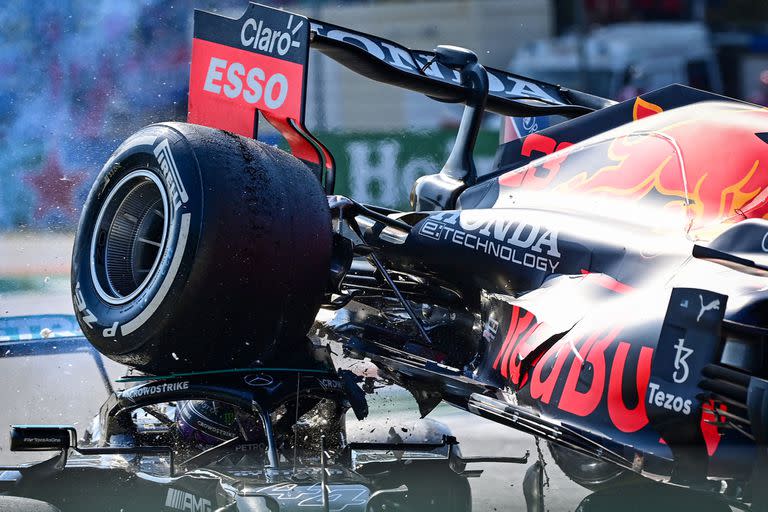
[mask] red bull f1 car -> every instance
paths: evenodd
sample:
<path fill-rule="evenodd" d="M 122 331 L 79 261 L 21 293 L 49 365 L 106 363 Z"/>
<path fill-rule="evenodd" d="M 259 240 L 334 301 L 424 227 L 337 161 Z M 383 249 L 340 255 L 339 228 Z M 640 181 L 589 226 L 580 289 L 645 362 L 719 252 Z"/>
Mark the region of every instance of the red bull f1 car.
<path fill-rule="evenodd" d="M 189 123 L 161 123 L 139 130 L 115 151 L 94 184 L 82 214 L 73 255 L 72 291 L 79 324 L 94 347 L 108 357 L 152 375 L 249 368 L 293 354 L 318 332 L 338 343 L 346 357 L 371 360 L 383 378 L 412 392 L 424 417 L 441 401 L 548 441 L 555 461 L 569 477 L 589 488 L 606 491 L 648 480 L 705 497 L 709 503 L 764 511 L 767 507 L 768 379 L 768 257 L 768 112 L 760 107 L 676 84 L 621 103 L 483 66 L 471 51 L 451 46 L 416 52 L 392 41 L 251 3 L 239 20 L 196 11 L 189 99 Z M 455 144 L 443 168 L 413 183 L 410 211 L 396 211 L 334 194 L 335 172 L 355 173 L 355 169 L 336 169 L 332 154 L 306 129 L 304 117 L 308 55 L 310 47 L 373 80 L 465 106 Z M 499 146 L 493 168 L 477 170 L 471 153 L 485 113 L 507 116 L 564 116 L 569 120 Z M 273 125 L 287 140 L 291 154 L 255 141 L 260 121 Z M 334 312 L 312 327 L 319 310 Z"/>

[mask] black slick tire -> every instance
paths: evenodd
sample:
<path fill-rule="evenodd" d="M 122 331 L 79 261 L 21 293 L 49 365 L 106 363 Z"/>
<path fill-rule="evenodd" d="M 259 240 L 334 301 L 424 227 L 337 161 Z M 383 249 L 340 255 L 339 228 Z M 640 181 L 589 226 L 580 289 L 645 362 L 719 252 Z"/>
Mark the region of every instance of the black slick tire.
<path fill-rule="evenodd" d="M 113 154 L 94 183 L 83 210 L 74 245 L 71 286 L 78 321 L 88 339 L 104 355 L 119 362 L 152 373 L 207 370 L 247 366 L 259 358 L 276 357 L 303 342 L 321 303 L 328 274 L 331 248 L 330 216 L 324 191 L 310 170 L 293 156 L 273 147 L 220 130 L 182 123 L 165 123 L 148 126 L 128 138 Z"/>

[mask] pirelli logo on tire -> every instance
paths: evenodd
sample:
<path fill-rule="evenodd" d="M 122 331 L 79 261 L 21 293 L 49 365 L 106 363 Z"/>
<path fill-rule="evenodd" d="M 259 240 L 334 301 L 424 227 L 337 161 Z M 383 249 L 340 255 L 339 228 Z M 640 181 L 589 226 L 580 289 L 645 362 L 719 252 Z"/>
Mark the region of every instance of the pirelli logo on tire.
<path fill-rule="evenodd" d="M 163 138 L 154 148 L 154 152 L 164 176 L 166 184 L 173 199 L 174 208 L 177 209 L 183 204 L 187 202 L 189 198 L 180 176 L 179 172 L 167 139 Z"/>

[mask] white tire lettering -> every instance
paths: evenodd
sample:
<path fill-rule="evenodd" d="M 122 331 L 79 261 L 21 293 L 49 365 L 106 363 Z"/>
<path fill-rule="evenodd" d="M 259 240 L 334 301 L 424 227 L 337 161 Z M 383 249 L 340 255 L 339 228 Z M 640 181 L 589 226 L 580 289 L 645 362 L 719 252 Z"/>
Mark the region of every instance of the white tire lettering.
<path fill-rule="evenodd" d="M 117 328 L 119 324 L 119 322 L 114 322 L 112 326 L 103 330 L 103 337 L 108 338 L 112 338 L 116 337 L 117 333 Z"/>
<path fill-rule="evenodd" d="M 97 317 L 91 313 L 86 304 L 84 298 L 80 289 L 80 285 L 79 281 L 76 285 L 75 295 L 74 295 L 76 307 L 81 316 L 82 321 L 87 324 L 89 328 L 93 329 L 93 323 L 98 322 Z"/>
<path fill-rule="evenodd" d="M 179 171 L 172 153 L 167 139 L 162 139 L 154 149 L 154 153 L 157 159 L 168 187 L 174 199 L 174 203 L 177 208 L 188 201 L 189 197 L 181 179 Z"/>

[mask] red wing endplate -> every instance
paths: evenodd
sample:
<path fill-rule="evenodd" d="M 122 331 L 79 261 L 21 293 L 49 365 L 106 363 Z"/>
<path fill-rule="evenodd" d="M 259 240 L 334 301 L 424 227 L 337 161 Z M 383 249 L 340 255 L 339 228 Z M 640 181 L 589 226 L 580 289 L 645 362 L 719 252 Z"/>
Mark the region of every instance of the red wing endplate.
<path fill-rule="evenodd" d="M 226 130 L 252 138 L 257 137 L 259 113 L 282 134 L 289 144 L 293 155 L 303 160 L 320 175 L 333 170 L 333 161 L 330 155 L 304 127 L 304 112 L 310 27 L 309 19 L 298 15 L 252 3 L 238 20 L 202 11 L 195 11 L 188 116 L 189 122 Z"/>

